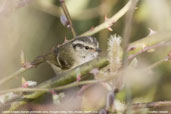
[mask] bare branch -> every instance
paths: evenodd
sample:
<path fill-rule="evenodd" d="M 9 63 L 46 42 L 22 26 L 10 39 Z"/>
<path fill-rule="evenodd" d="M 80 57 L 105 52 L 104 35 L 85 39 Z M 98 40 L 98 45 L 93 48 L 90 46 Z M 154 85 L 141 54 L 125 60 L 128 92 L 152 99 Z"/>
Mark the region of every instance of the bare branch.
<path fill-rule="evenodd" d="M 109 27 L 109 25 L 111 25 L 118 21 L 129 9 L 131 4 L 131 1 L 129 1 L 124 7 L 113 16 L 103 23 L 97 26 L 92 29 L 91 29 L 88 31 L 80 35 L 81 36 L 90 36 L 96 33 Z"/>
<path fill-rule="evenodd" d="M 164 58 L 158 61 L 144 69 L 145 70 L 149 70 L 153 69 L 164 62 L 166 62 L 170 60 L 169 54 L 167 54 L 169 55 Z"/>
<path fill-rule="evenodd" d="M 94 80 L 90 80 L 86 81 L 76 82 L 62 86 L 61 86 L 54 88 L 17 88 L 11 89 L 0 91 L 0 94 L 4 94 L 10 92 L 16 92 L 14 93 L 19 92 L 32 92 L 41 91 L 48 92 L 56 90 L 54 91 L 56 91 L 68 89 L 70 88 L 79 86 L 89 84 L 94 84 L 102 82 L 105 82 L 110 80 L 116 77 L 114 76 L 116 75 L 111 75 L 113 76 L 109 76 L 103 79 Z"/>
<path fill-rule="evenodd" d="M 148 51 L 149 50 L 154 49 L 159 47 L 168 46 L 170 43 L 171 45 L 171 42 L 161 42 L 159 43 L 151 46 L 145 47 L 143 48 L 145 49 L 143 49 L 137 53 L 135 54 L 129 55 L 128 59 L 132 59 L 138 55 L 143 53 L 144 52 Z M 130 49 L 130 51 L 131 51 L 131 50 Z"/>
<path fill-rule="evenodd" d="M 159 101 L 157 102 L 142 103 L 139 103 L 133 104 L 127 107 L 131 108 L 129 109 L 134 109 L 147 108 L 154 108 L 166 106 L 171 106 L 171 101 Z"/>
<path fill-rule="evenodd" d="M 129 46 L 127 50 L 128 52 L 129 58 L 133 58 L 131 56 L 139 53 L 140 55 L 140 52 L 146 48 L 147 48 L 147 50 L 144 51 L 146 51 L 150 49 L 152 49 L 156 46 L 154 45 L 160 45 L 164 43 L 170 42 L 171 40 L 171 31 L 167 30 L 169 31 L 159 32 L 157 33 L 146 37 L 141 39 L 129 44 Z M 151 47 L 153 48 L 148 48 L 146 47 Z"/>
<path fill-rule="evenodd" d="M 0 85 L 2 85 L 6 82 L 10 80 L 24 72 L 34 67 L 31 65 L 27 67 L 22 67 L 12 74 L 8 76 L 7 76 L 4 78 L 0 80 Z"/>
<path fill-rule="evenodd" d="M 73 26 L 71 18 L 68 10 L 65 4 L 64 0 L 59 0 L 61 4 L 61 6 L 68 21 L 70 26 L 70 28 L 74 38 L 76 38 L 76 36 L 77 36 Z"/>

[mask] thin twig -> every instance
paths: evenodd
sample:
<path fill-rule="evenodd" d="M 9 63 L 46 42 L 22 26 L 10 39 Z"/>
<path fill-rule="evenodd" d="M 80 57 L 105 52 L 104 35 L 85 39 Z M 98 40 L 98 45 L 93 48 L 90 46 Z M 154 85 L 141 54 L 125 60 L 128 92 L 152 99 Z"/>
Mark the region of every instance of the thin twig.
<path fill-rule="evenodd" d="M 103 23 L 97 26 L 92 29 L 91 29 L 88 31 L 80 35 L 81 36 L 90 36 L 102 30 L 106 29 L 111 25 L 112 25 L 116 22 L 129 10 L 131 3 L 131 1 L 129 1 L 124 7 L 113 16 Z"/>
<path fill-rule="evenodd" d="M 164 46 L 169 46 L 167 45 L 171 44 L 171 42 L 161 42 L 159 43 L 151 46 L 145 47 L 143 47 L 145 48 L 135 54 L 130 55 L 129 54 L 128 59 L 132 59 L 138 55 L 143 53 L 144 52 L 148 51 L 149 50 L 153 49 Z"/>
<path fill-rule="evenodd" d="M 144 69 L 145 71 L 148 70 L 154 69 L 156 67 L 164 62 L 166 62 L 170 59 L 169 58 L 168 56 L 156 62 Z"/>
<path fill-rule="evenodd" d="M 116 76 L 114 75 L 107 77 L 103 79 L 95 80 L 90 80 L 86 81 L 76 82 L 62 86 L 61 86 L 54 88 L 17 88 L 11 89 L 0 91 L 0 94 L 3 94 L 11 92 L 16 92 L 14 93 L 19 92 L 29 92 L 42 91 L 46 92 L 55 91 L 53 90 L 57 91 L 66 89 L 79 86 L 89 84 L 93 84 L 103 82 L 108 81 L 114 78 Z"/>
<path fill-rule="evenodd" d="M 4 78 L 0 80 L 0 85 L 2 85 L 6 82 L 10 80 L 24 72 L 34 67 L 30 66 L 28 67 L 22 67 L 12 74 L 8 76 L 7 76 Z"/>
<path fill-rule="evenodd" d="M 171 105 L 171 101 L 159 101 L 157 102 L 142 103 L 138 103 L 127 106 L 132 109 L 136 109 L 147 108 L 155 108 L 159 107 L 168 106 L 170 107 Z"/>
<path fill-rule="evenodd" d="M 25 62 L 25 60 L 22 60 L 21 63 L 21 68 L 20 68 L 15 72 L 8 76 L 6 76 L 2 79 L 0 81 L 0 85 L 2 85 L 6 82 L 18 76 L 28 70 L 32 68 L 35 68 L 36 67 L 43 62 L 45 62 L 44 56 L 39 56 L 36 58 L 31 62 Z M 23 59 L 22 57 L 21 59 Z"/>
<path fill-rule="evenodd" d="M 77 36 L 73 26 L 71 18 L 68 10 L 65 4 L 65 1 L 63 0 L 59 0 L 61 4 L 61 6 L 68 21 L 70 26 L 70 28 L 74 38 L 76 38 L 76 36 Z"/>
<path fill-rule="evenodd" d="M 155 34 L 144 37 L 146 38 L 141 38 L 141 39 L 134 42 L 130 43 L 128 49 L 127 48 L 128 54 L 129 56 L 137 54 L 141 54 L 139 53 L 147 47 L 152 47 L 152 48 L 149 49 L 151 49 L 154 47 L 152 46 L 156 45 L 161 45 L 163 43 L 167 43 L 168 41 L 168 44 L 171 40 L 171 32 L 170 30 L 166 30 L 168 31 L 159 32 Z"/>

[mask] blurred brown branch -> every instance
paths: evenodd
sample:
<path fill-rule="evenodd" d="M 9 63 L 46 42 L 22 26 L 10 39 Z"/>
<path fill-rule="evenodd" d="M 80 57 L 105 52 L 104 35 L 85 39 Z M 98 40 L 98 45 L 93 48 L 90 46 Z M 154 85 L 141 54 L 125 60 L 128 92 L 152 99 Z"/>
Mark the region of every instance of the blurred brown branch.
<path fill-rule="evenodd" d="M 70 27 L 72 33 L 74 38 L 76 38 L 76 36 L 77 36 L 75 31 L 73 25 L 70 15 L 70 14 L 67 8 L 64 0 L 59 0 L 61 4 L 61 6 L 66 17 L 69 23 Z"/>
<path fill-rule="evenodd" d="M 130 36 L 132 28 L 133 19 L 133 15 L 135 11 L 136 3 L 137 5 L 138 0 L 130 0 L 131 2 L 130 8 L 126 16 L 125 23 L 126 23 L 125 26 L 123 36 L 123 52 L 124 50 L 122 62 L 123 66 L 123 68 L 127 66 L 128 54 L 127 50 L 130 40 Z"/>
<path fill-rule="evenodd" d="M 153 64 L 144 69 L 145 70 L 150 70 L 156 67 L 164 62 L 168 62 L 171 58 L 170 54 L 171 56 L 171 52 L 169 52 L 169 54 L 167 56 Z"/>
<path fill-rule="evenodd" d="M 62 14 L 61 8 L 57 6 L 52 3 L 48 2 L 44 3 L 44 1 L 42 2 L 41 0 L 37 0 L 32 2 L 34 3 L 33 6 L 33 7 L 38 9 L 44 12 L 57 17 L 60 17 Z M 101 15 L 105 15 L 105 12 L 100 12 L 98 11 L 104 7 L 104 4 L 100 4 L 102 5 L 96 6 L 96 7 L 83 10 L 78 14 L 73 16 L 71 14 L 72 19 L 75 20 L 85 20 L 94 18 Z"/>
<path fill-rule="evenodd" d="M 159 107 L 168 106 L 170 107 L 171 105 L 171 101 L 158 101 L 156 102 L 143 103 L 139 103 L 133 104 L 129 106 L 128 107 L 134 110 L 134 109 L 147 108 L 155 108 Z"/>

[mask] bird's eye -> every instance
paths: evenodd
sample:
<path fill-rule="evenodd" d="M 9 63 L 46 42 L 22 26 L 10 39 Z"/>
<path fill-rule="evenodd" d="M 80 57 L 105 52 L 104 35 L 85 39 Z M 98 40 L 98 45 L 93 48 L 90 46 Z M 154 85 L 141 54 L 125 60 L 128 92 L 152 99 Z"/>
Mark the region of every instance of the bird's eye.
<path fill-rule="evenodd" d="M 85 49 L 88 50 L 90 48 L 87 46 L 85 46 Z"/>
<path fill-rule="evenodd" d="M 83 48 L 83 45 L 79 44 L 76 44 L 72 46 L 74 47 L 72 48 L 76 49 L 76 47 L 81 48 Z"/>

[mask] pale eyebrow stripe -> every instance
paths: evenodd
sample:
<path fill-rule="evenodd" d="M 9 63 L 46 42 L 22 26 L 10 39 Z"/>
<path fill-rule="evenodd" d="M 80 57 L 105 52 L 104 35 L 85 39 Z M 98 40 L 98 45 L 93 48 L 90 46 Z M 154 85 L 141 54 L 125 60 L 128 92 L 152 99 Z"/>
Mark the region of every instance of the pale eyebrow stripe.
<path fill-rule="evenodd" d="M 73 44 L 75 45 L 80 44 L 78 45 L 83 45 L 85 48 L 87 46 L 94 49 L 96 47 L 93 47 L 87 44 L 75 43 L 77 44 Z"/>
<path fill-rule="evenodd" d="M 79 44 L 83 45 L 85 44 L 81 41 L 74 41 L 73 44 L 76 45 L 74 44 Z"/>
<path fill-rule="evenodd" d="M 83 47 L 87 46 L 91 48 L 95 49 L 96 47 L 90 45 L 85 42 L 84 42 L 80 40 L 76 40 L 78 41 L 74 41 L 73 44 L 74 45 L 79 44 L 85 46 Z M 99 47 L 99 43 L 97 41 L 90 37 L 88 37 L 89 39 L 92 43 L 96 43 L 97 45 L 97 47 Z"/>

